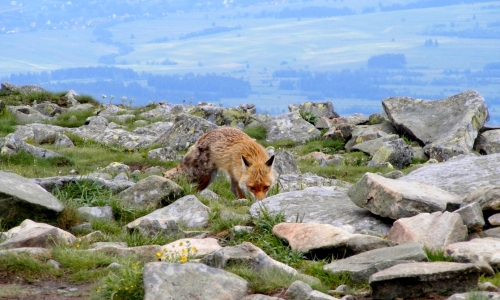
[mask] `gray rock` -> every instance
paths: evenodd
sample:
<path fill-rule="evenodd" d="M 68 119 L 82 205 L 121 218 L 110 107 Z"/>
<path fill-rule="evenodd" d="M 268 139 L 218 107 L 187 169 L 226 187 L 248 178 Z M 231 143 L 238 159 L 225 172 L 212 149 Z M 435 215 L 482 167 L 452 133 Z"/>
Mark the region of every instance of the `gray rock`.
<path fill-rule="evenodd" d="M 474 203 L 478 203 L 482 210 L 487 210 L 500 211 L 500 185 L 496 185 L 492 186 L 482 187 L 477 189 L 467 194 L 464 199 L 462 205 L 463 206 Z"/>
<path fill-rule="evenodd" d="M 409 262 L 420 262 L 427 261 L 428 259 L 423 248 L 423 245 L 415 243 L 410 243 L 397 246 L 372 250 L 343 259 L 333 261 L 322 268 L 326 271 L 336 274 L 348 273 L 353 281 L 358 283 L 367 282 L 370 276 L 377 272 L 398 264 Z"/>
<path fill-rule="evenodd" d="M 426 155 L 424 150 L 422 147 L 418 146 L 412 146 L 413 155 L 413 159 L 415 159 L 419 161 L 427 161 L 428 159 L 427 155 Z"/>
<path fill-rule="evenodd" d="M 493 227 L 495 228 L 491 228 L 484 231 L 482 233 L 484 237 L 492 237 L 500 239 L 500 227 Z"/>
<path fill-rule="evenodd" d="M 144 127 L 137 128 L 132 132 L 139 135 L 148 135 L 156 137 L 160 136 L 162 134 L 168 130 L 171 129 L 174 123 L 173 121 L 167 121 L 163 122 L 156 122 Z"/>
<path fill-rule="evenodd" d="M 337 298 L 331 296 L 323 293 L 319 291 L 314 290 L 306 283 L 300 280 L 295 280 L 290 286 L 284 295 L 293 300 L 301 300 L 305 299 L 310 300 L 336 300 Z"/>
<path fill-rule="evenodd" d="M 474 146 L 474 150 L 479 152 L 481 154 L 487 154 L 487 155 L 496 153 L 500 153 L 500 129 L 495 130 L 490 130 L 483 132 L 476 138 Z"/>
<path fill-rule="evenodd" d="M 17 86 L 9 83 L 7 82 L 2 82 L 1 85 L 1 90 L 5 92 L 7 94 L 17 93 L 24 94 L 24 95 L 36 92 L 39 93 L 47 93 L 47 91 L 39 86 L 30 84 L 30 85 Z"/>
<path fill-rule="evenodd" d="M 320 259 L 333 257 L 345 257 L 378 248 L 393 246 L 394 244 L 384 239 L 373 236 L 358 234 L 352 234 L 329 224 L 301 223 L 279 223 L 273 227 L 273 233 L 280 238 L 286 240 L 292 250 L 298 251 L 306 255 Z"/>
<path fill-rule="evenodd" d="M 61 106 L 60 108 L 57 104 L 46 101 L 45 102 L 38 104 L 33 105 L 33 109 L 34 109 L 46 116 L 50 117 L 54 117 L 56 114 L 60 114 L 62 111 Z"/>
<path fill-rule="evenodd" d="M 139 148 L 147 148 L 155 142 L 156 137 L 145 134 L 137 134 L 118 128 L 109 128 L 99 125 L 88 125 L 70 129 L 68 131 L 84 139 L 90 140 L 106 146 L 122 147 L 122 148 L 130 150 L 135 150 Z"/>
<path fill-rule="evenodd" d="M 249 295 L 242 298 L 241 300 L 283 300 L 283 298 L 280 298 L 266 295 L 260 294 L 251 294 L 253 295 Z"/>
<path fill-rule="evenodd" d="M 298 143 L 302 143 L 307 141 L 320 135 L 320 131 L 311 124 L 306 121 L 301 117 L 299 113 L 295 112 L 295 113 L 282 114 L 272 118 L 270 122 L 266 124 L 267 133 L 266 140 L 272 142 L 288 139 Z"/>
<path fill-rule="evenodd" d="M 345 149 L 350 152 L 354 146 L 360 143 L 368 141 L 373 140 L 389 135 L 377 126 L 365 125 L 357 125 L 352 132 L 351 137 L 347 143 L 346 142 Z"/>
<path fill-rule="evenodd" d="M 104 127 L 108 126 L 109 122 L 108 119 L 102 116 L 91 116 L 87 118 L 84 124 L 86 125 L 100 127 Z"/>
<path fill-rule="evenodd" d="M 220 269 L 213 268 L 203 264 L 195 263 L 187 263 L 183 264 L 173 263 L 152 262 L 145 265 L 143 271 L 143 284 L 145 292 L 144 300 L 170 299 L 187 300 L 191 299 L 208 300 L 216 299 L 227 300 L 239 300 L 247 296 L 248 284 L 245 280 L 238 276 Z"/>
<path fill-rule="evenodd" d="M 93 176 L 90 174 L 87 176 L 61 176 L 41 178 L 36 178 L 30 179 L 35 183 L 44 188 L 51 191 L 57 188 L 62 189 L 68 185 L 76 184 L 80 181 L 86 181 L 91 184 L 95 184 L 100 187 L 111 190 L 112 192 L 117 193 L 122 191 L 134 185 L 136 183 L 129 181 L 115 181 L 102 178 L 99 176 Z"/>
<path fill-rule="evenodd" d="M 144 219 L 172 220 L 189 228 L 196 228 L 208 226 L 210 208 L 204 205 L 193 195 L 189 195 L 181 198 L 169 205 L 160 209 L 158 209 L 149 214 L 135 220 L 126 225 L 127 228 L 131 229 L 136 227 Z"/>
<path fill-rule="evenodd" d="M 385 136 L 371 140 L 365 141 L 358 143 L 351 148 L 351 150 L 356 150 L 361 151 L 371 156 L 373 156 L 380 148 L 384 146 L 386 142 L 391 141 L 398 139 L 399 139 L 399 136 L 395 134 L 390 134 Z"/>
<path fill-rule="evenodd" d="M 417 100 L 407 97 L 397 97 L 384 99 L 382 103 L 384 110 L 393 124 L 401 131 L 406 132 L 410 137 L 414 138 L 425 145 L 424 150 L 429 157 L 441 161 L 445 161 L 454 156 L 471 153 L 475 139 L 478 135 L 479 129 L 484 125 L 488 118 L 488 111 L 483 97 L 475 91 L 469 91 L 444 99 L 435 101 Z"/>
<path fill-rule="evenodd" d="M 413 156 L 413 150 L 410 146 L 405 143 L 403 139 L 395 139 L 397 140 L 388 141 L 383 144 L 374 154 L 370 162 L 368 162 L 368 166 L 375 166 L 383 164 L 388 162 L 396 168 L 400 169 L 411 164 Z"/>
<path fill-rule="evenodd" d="M 149 237 L 153 237 L 161 235 L 169 236 L 170 235 L 182 235 L 182 231 L 174 220 L 165 219 L 157 218 L 146 218 L 144 217 L 132 222 L 134 224 L 127 224 L 125 228 L 131 231 L 136 230 L 140 232 L 145 236 Z"/>
<path fill-rule="evenodd" d="M 435 212 L 431 214 L 427 213 L 421 213 L 415 216 L 408 218 L 402 218 L 395 221 L 389 233 L 388 239 L 399 244 L 411 242 L 417 242 L 422 244 L 431 249 L 441 249 L 450 244 L 463 241 L 467 238 L 467 228 L 463 223 L 461 216 L 457 213 L 443 212 Z"/>
<path fill-rule="evenodd" d="M 219 250 L 222 248 L 219 244 L 217 239 L 213 238 L 183 238 L 185 239 L 180 239 L 168 244 L 161 246 L 162 251 L 160 251 L 166 255 L 176 257 L 180 257 L 183 255 L 187 255 L 191 258 L 203 257 L 209 254 Z"/>
<path fill-rule="evenodd" d="M 79 250 L 84 251 L 91 253 L 103 253 L 111 256 L 122 257 L 132 256 L 138 260 L 147 261 L 154 261 L 158 259 L 156 254 L 161 251 L 161 247 L 158 245 L 151 245 L 132 247 L 126 247 L 126 243 L 125 246 L 118 246 L 120 245 L 112 246 L 101 246 L 96 248 L 85 250 Z"/>
<path fill-rule="evenodd" d="M 34 109 L 28 106 L 8 106 L 7 108 L 10 114 L 11 114 L 16 118 L 17 124 L 22 124 L 20 125 L 34 123 L 40 122 L 49 121 L 53 118 L 51 118 L 46 116 Z"/>
<path fill-rule="evenodd" d="M 174 118 L 174 126 L 161 134 L 154 142 L 156 144 L 168 146 L 172 148 L 173 150 L 178 151 L 184 150 L 188 148 L 193 144 L 205 133 L 217 128 L 216 125 L 202 118 L 187 114 L 180 114 Z"/>
<path fill-rule="evenodd" d="M 250 214 L 255 217 L 261 215 L 261 210 L 266 209 L 268 213 L 283 213 L 287 222 L 317 223 L 328 224 L 338 227 L 350 233 L 360 233 L 381 236 L 389 233 L 389 225 L 369 212 L 368 210 L 360 208 L 350 201 L 347 195 L 347 189 L 342 187 L 313 187 L 302 190 L 284 193 L 269 197 L 252 205 L 250 209 Z"/>
<path fill-rule="evenodd" d="M 248 242 L 244 242 L 236 246 L 228 246 L 214 252 L 202 258 L 200 262 L 212 267 L 219 268 L 224 268 L 232 264 L 241 263 L 257 271 L 276 269 L 292 275 L 296 275 L 299 273 L 294 269 L 287 265 L 277 261 L 268 256 L 264 251 Z"/>
<path fill-rule="evenodd" d="M 179 159 L 179 158 L 175 151 L 170 147 L 163 147 L 165 148 L 160 148 L 152 150 L 148 152 L 148 159 L 153 160 L 154 160 L 165 161 L 163 162 Z"/>
<path fill-rule="evenodd" d="M 99 207 L 80 207 L 77 209 L 79 213 L 83 215 L 84 216 L 91 218 L 109 220 L 114 220 L 113 211 L 111 206 L 101 206 Z"/>
<path fill-rule="evenodd" d="M 411 181 L 415 181 L 433 185 L 447 191 L 461 195 L 465 195 L 482 187 L 500 186 L 500 177 L 497 175 L 500 174 L 500 153 L 484 156 L 469 155 L 456 157 L 451 160 L 437 164 L 428 164 L 413 171 L 398 180 L 407 182 Z M 464 203 L 469 204 L 466 199 Z"/>
<path fill-rule="evenodd" d="M 500 239 L 488 237 L 480 239 L 475 239 L 465 242 L 460 242 L 451 244 L 444 248 L 444 252 L 447 257 L 451 257 L 456 262 L 471 263 L 475 263 L 479 261 L 483 261 L 489 264 L 494 269 L 500 268 Z"/>
<path fill-rule="evenodd" d="M 358 182 L 349 189 L 348 195 L 353 202 L 360 207 L 368 209 L 373 213 L 381 216 L 396 219 L 413 216 L 423 212 L 429 212 L 444 211 L 449 207 L 458 207 L 462 201 L 462 197 L 430 185 L 417 182 L 404 182 L 387 178 L 373 173 L 366 173 Z"/>
<path fill-rule="evenodd" d="M 0 248 L 40 247 L 47 248 L 57 245 L 70 245 L 74 243 L 77 238 L 70 233 L 62 230 L 56 227 L 43 223 L 37 223 L 27 219 L 18 226 L 11 229 L 6 233 L 7 239 L 0 244 Z"/>
<path fill-rule="evenodd" d="M 495 214 L 489 217 L 488 220 L 489 224 L 491 224 L 493 226 L 499 226 L 500 224 L 500 213 L 496 213 L 498 214 Z"/>
<path fill-rule="evenodd" d="M 299 110 L 301 114 L 309 113 L 319 118 L 323 117 L 330 118 L 338 117 L 338 115 L 334 110 L 333 104 L 329 101 L 324 101 L 326 102 L 306 102 L 298 106 L 298 110 Z"/>
<path fill-rule="evenodd" d="M 391 299 L 405 297 L 420 297 L 429 294 L 443 291 L 454 292 L 462 292 L 474 289 L 478 285 L 479 271 L 474 265 L 449 262 L 423 262 L 419 263 L 413 263 L 399 264 L 374 274 L 370 277 L 369 282 L 372 289 L 372 299 Z"/>
<path fill-rule="evenodd" d="M 338 186 L 345 187 L 351 186 L 351 184 L 347 182 L 339 180 L 322 177 L 315 174 L 309 173 L 302 174 L 285 174 L 278 177 L 279 182 L 280 192 L 286 192 L 293 191 L 302 190 L 308 187 Z"/>
<path fill-rule="evenodd" d="M 41 187 L 30 180 L 13 173 L 0 171 L 0 219 L 14 216 L 17 218 L 32 218 L 36 216 L 36 214 L 42 214 L 47 217 L 54 218 L 58 214 L 63 211 L 64 206 L 58 199 Z"/>
<path fill-rule="evenodd" d="M 352 124 L 346 124 L 338 124 L 333 126 L 325 133 L 321 136 L 325 139 L 339 139 L 345 141 L 349 141 L 352 137 L 354 131 L 355 133 L 356 127 L 356 126 Z"/>
<path fill-rule="evenodd" d="M 275 153 L 274 168 L 275 171 L 278 176 L 285 174 L 299 174 L 300 172 L 298 167 L 295 161 L 293 154 L 285 150 L 280 150 Z"/>
<path fill-rule="evenodd" d="M 182 194 L 183 190 L 181 187 L 172 181 L 163 177 L 155 175 L 151 175 L 139 181 L 134 185 L 118 194 L 117 197 L 130 205 L 139 206 L 148 206 L 155 207 L 162 203 L 165 204 L 171 202 Z"/>
<path fill-rule="evenodd" d="M 295 280 L 290 286 L 287 290 L 285 294 L 285 296 L 286 296 L 293 300 L 297 300 L 308 299 L 310 294 L 313 290 L 308 284 L 302 281 L 298 280 Z"/>
<path fill-rule="evenodd" d="M 485 225 L 485 221 L 483 215 L 480 205 L 477 203 L 469 203 L 471 204 L 464 205 L 462 204 L 461 208 L 453 212 L 460 214 L 464 222 L 468 229 L 472 231 L 481 229 Z"/>
<path fill-rule="evenodd" d="M 52 250 L 50 249 L 45 248 L 41 247 L 17 247 L 19 248 L 14 248 L 10 249 L 0 250 L 0 257 L 4 255 L 9 255 L 13 253 L 17 254 L 22 253 L 26 253 L 32 256 L 36 256 L 49 257 L 51 254 Z"/>
<path fill-rule="evenodd" d="M 37 157 L 44 158 L 48 158 L 63 157 L 56 152 L 42 148 L 31 145 L 26 142 L 21 138 L 14 134 L 9 134 L 4 138 L 0 140 L 0 154 L 12 154 L 17 153 L 21 151 L 24 151 Z"/>
<path fill-rule="evenodd" d="M 472 291 L 474 292 L 458 293 L 454 294 L 448 298 L 446 299 L 449 300 L 460 300 L 475 299 L 500 300 L 500 293 L 494 292 L 476 291 Z"/>

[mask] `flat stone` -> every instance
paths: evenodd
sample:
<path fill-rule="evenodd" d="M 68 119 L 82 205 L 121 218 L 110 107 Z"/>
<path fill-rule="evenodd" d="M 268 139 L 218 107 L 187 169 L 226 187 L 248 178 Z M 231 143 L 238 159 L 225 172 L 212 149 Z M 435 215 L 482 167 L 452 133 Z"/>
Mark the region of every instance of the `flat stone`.
<path fill-rule="evenodd" d="M 473 154 L 459 156 L 445 162 L 434 164 L 427 164 L 411 172 L 407 175 L 397 180 L 407 182 L 413 181 L 424 183 L 435 186 L 447 191 L 463 196 L 480 188 L 485 187 L 500 186 L 500 158 L 500 153 L 482 156 L 478 156 Z"/>
<path fill-rule="evenodd" d="M 269 213 L 283 213 L 287 222 L 292 222 L 330 224 L 351 233 L 359 233 L 380 236 L 388 234 L 390 226 L 386 221 L 372 214 L 367 210 L 359 207 L 352 203 L 347 195 L 347 188 L 336 186 L 330 187 L 313 187 L 302 190 L 283 193 L 274 196 L 268 197 L 263 200 L 253 204 L 250 209 L 250 214 L 255 217 L 259 216 L 264 209 Z"/>
<path fill-rule="evenodd" d="M 417 243 L 408 243 L 402 245 L 391 247 L 377 249 L 369 251 L 346 258 L 334 261 L 329 264 L 324 266 L 324 270 L 336 274 L 349 273 L 352 281 L 358 283 L 367 282 L 370 276 L 377 272 L 398 264 L 410 262 L 420 262 L 428 260 L 422 245 Z"/>
<path fill-rule="evenodd" d="M 372 173 L 366 173 L 358 182 L 349 189 L 348 195 L 353 202 L 360 207 L 365 208 L 378 215 L 394 219 L 409 217 L 425 212 L 445 211 L 448 206 L 458 207 L 463 199 L 460 196 L 446 191 L 431 185 L 417 182 L 405 182 L 384 177 L 380 175 Z"/>
<path fill-rule="evenodd" d="M 445 291 L 450 292 L 463 292 L 473 289 L 477 287 L 479 276 L 479 269 L 472 264 L 466 264 L 450 262 L 422 262 L 418 263 L 411 263 L 399 264 L 374 274 L 370 277 L 369 282 L 372 289 L 372 299 L 389 299 L 413 297 L 420 297 L 432 293 Z"/>
<path fill-rule="evenodd" d="M 422 244 L 431 249 L 442 249 L 446 246 L 453 243 L 464 241 L 467 237 L 468 230 L 459 214 L 447 212 L 436 212 L 431 214 L 427 213 L 422 213 L 409 218 L 401 218 L 394 222 L 389 234 L 388 239 L 399 244 L 411 242 L 417 242 Z"/>

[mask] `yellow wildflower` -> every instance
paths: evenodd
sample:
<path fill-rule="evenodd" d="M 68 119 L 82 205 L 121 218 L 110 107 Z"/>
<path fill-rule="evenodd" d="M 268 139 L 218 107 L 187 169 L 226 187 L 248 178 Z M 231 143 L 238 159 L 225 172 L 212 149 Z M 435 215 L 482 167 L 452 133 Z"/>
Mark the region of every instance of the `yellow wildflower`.
<path fill-rule="evenodd" d="M 155 254 L 157 255 L 156 256 L 160 259 L 161 259 L 162 255 L 163 254 L 159 252 Z"/>
<path fill-rule="evenodd" d="M 181 262 L 184 263 L 187 261 L 187 257 L 183 255 L 182 257 L 181 255 Z"/>
<path fill-rule="evenodd" d="M 197 252 L 198 251 L 196 247 L 194 245 L 192 248 L 193 252 Z"/>
<path fill-rule="evenodd" d="M 187 253 L 187 249 L 182 249 L 182 253 L 185 255 Z"/>

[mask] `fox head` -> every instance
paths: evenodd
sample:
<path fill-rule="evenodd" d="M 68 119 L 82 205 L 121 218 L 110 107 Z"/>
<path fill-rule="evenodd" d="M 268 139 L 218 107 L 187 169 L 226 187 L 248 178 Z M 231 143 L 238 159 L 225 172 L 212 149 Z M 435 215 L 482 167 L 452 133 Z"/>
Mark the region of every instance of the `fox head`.
<path fill-rule="evenodd" d="M 267 161 L 263 162 L 258 161 L 250 163 L 242 155 L 242 175 L 239 182 L 239 185 L 241 189 L 249 192 L 254 198 L 254 199 L 261 200 L 265 198 L 272 185 L 273 185 L 275 180 L 273 167 L 274 165 L 274 154 Z"/>

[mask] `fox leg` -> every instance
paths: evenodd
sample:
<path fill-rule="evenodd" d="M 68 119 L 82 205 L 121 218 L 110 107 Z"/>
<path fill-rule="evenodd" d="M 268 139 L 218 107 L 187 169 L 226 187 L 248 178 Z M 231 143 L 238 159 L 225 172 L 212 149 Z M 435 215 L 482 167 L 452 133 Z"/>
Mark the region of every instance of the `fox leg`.
<path fill-rule="evenodd" d="M 231 179 L 231 190 L 235 196 L 239 199 L 246 198 L 245 192 L 239 187 L 238 181 Z"/>

